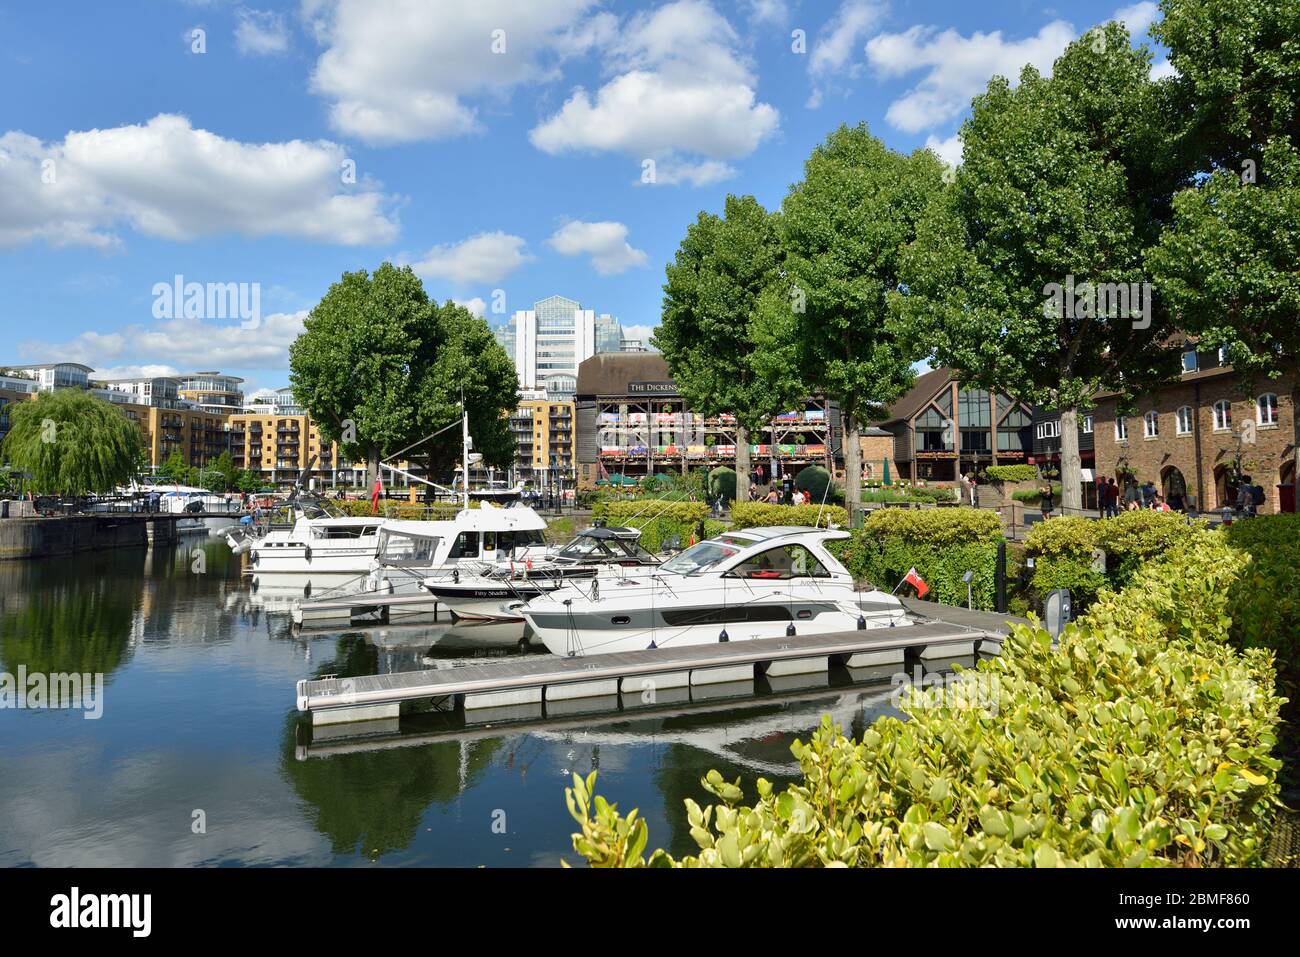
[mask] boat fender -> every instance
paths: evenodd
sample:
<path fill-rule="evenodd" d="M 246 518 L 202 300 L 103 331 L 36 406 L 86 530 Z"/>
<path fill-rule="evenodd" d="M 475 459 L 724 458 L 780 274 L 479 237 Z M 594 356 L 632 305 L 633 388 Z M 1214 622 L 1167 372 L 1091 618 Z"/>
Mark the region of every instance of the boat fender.
<path fill-rule="evenodd" d="M 304 557 L 307 562 L 310 562 L 312 559 L 312 551 L 310 545 L 304 545 Z"/>
<path fill-rule="evenodd" d="M 719 636 L 718 640 L 720 643 L 724 643 L 729 642 L 729 637 L 728 633 L 724 627 Z"/>
<path fill-rule="evenodd" d="M 792 621 L 787 627 L 786 632 L 786 636 L 796 636 L 796 631 L 795 626 Z"/>
<path fill-rule="evenodd" d="M 857 630 L 866 630 L 867 626 L 865 616 L 860 614 L 859 618 L 857 620 Z"/>
<path fill-rule="evenodd" d="M 250 552 L 250 560 L 252 564 L 256 565 L 259 561 L 259 552 L 255 549 Z"/>
<path fill-rule="evenodd" d="M 459 585 L 460 580 L 459 569 L 453 569 L 452 582 Z"/>

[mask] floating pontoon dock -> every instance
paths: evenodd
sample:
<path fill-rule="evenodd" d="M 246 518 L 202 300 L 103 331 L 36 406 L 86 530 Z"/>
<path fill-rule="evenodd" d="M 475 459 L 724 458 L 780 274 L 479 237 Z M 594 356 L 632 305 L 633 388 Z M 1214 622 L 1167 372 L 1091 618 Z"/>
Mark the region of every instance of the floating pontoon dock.
<path fill-rule="evenodd" d="M 904 663 L 910 655 L 930 659 L 999 652 L 1002 639 L 1016 618 L 916 601 L 908 609 L 932 620 L 896 628 L 879 628 L 818 635 L 746 640 L 612 654 L 566 657 L 543 655 L 432 670 L 343 678 L 302 679 L 296 683 L 297 708 L 312 715 L 313 726 L 399 717 L 403 703 L 423 700 L 468 711 L 642 693 L 646 691 L 752 681 L 760 674 L 770 678 L 826 672 L 834 664 L 852 668 Z"/>
<path fill-rule="evenodd" d="M 299 625 L 320 622 L 349 622 L 358 618 L 375 617 L 387 622 L 394 612 L 409 614 L 432 614 L 437 622 L 439 605 L 438 600 L 428 593 L 386 594 L 375 592 L 336 596 L 324 595 L 318 598 L 295 600 L 291 612 L 294 623 Z"/>

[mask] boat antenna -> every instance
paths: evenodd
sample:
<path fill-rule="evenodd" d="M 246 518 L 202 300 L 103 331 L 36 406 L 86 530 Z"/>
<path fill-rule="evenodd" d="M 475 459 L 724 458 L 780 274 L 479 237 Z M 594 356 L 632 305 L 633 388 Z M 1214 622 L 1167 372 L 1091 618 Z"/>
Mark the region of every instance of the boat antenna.
<path fill-rule="evenodd" d="M 464 394 L 462 389 L 460 406 L 462 410 L 463 470 L 463 500 L 462 505 L 465 510 L 469 510 L 469 451 L 472 445 L 469 433 L 467 408 L 465 403 Z"/>

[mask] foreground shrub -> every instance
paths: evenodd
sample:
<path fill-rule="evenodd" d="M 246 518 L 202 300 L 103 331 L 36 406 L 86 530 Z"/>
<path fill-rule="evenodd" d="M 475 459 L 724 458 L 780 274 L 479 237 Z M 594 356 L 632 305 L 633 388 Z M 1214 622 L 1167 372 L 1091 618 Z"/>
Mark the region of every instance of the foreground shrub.
<path fill-rule="evenodd" d="M 851 540 L 830 545 L 854 576 L 890 592 L 913 566 L 932 589 L 926 598 L 948 604 L 966 605 L 967 589 L 962 577 L 967 570 L 974 572 L 970 594 L 976 608 L 993 609 L 995 600 L 996 546 L 1001 537 L 1000 519 L 992 512 L 970 509 L 917 510 L 883 509 L 872 511 Z"/>
<path fill-rule="evenodd" d="M 998 658 L 981 661 L 949 694 L 906 692 L 900 705 L 909 719 L 881 718 L 857 741 L 844 738 L 826 717 L 808 744 L 794 743 L 804 780 L 778 792 L 764 778 L 757 781 L 758 802 L 744 806 L 741 788 L 712 770 L 701 785 L 721 803 L 704 808 L 687 799 L 686 813 L 699 854 L 676 860 L 661 849 L 645 858 L 649 832 L 635 810 L 625 817 L 594 792 L 595 772 L 565 790 L 569 811 L 580 826 L 572 845 L 593 866 L 1250 866 L 1263 864 L 1276 804 L 1278 762 L 1270 755 L 1278 713 L 1270 655 L 1261 649 L 1237 651 L 1228 644 L 1228 594 L 1248 568 L 1248 558 L 1211 532 L 1199 531 L 1163 561 L 1142 569 L 1123 593 L 1105 590 L 1088 616 L 1068 628 L 1055 649 L 1045 630 L 1016 626 Z"/>
<path fill-rule="evenodd" d="M 610 524 L 626 524 L 626 520 L 634 518 L 645 520 L 651 518 L 664 517 L 671 518 L 684 523 L 696 523 L 705 517 L 709 511 L 708 505 L 700 501 L 678 501 L 667 499 L 644 498 L 631 500 L 596 502 L 593 507 L 593 519 L 605 519 Z"/>
<path fill-rule="evenodd" d="M 842 506 L 822 505 L 787 506 L 758 502 L 736 503 L 732 505 L 730 512 L 733 523 L 736 528 L 776 526 L 842 527 L 847 524 L 847 512 Z"/>
<path fill-rule="evenodd" d="M 1233 617 L 1232 632 L 1235 641 L 1245 648 L 1265 648 L 1275 651 L 1284 693 L 1294 702 L 1300 691 L 1300 513 L 1266 516 L 1235 522 L 1224 530 L 1228 542 L 1251 556 L 1252 562 L 1247 574 L 1238 581 L 1230 596 L 1229 612 Z"/>

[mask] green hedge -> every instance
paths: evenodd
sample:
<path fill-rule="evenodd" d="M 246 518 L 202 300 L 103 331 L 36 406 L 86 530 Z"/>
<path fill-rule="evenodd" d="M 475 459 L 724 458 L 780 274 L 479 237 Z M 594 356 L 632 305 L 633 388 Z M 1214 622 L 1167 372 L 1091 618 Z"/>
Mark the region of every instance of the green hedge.
<path fill-rule="evenodd" d="M 720 803 L 703 808 L 688 798 L 685 812 L 699 853 L 676 861 L 660 849 L 645 859 L 649 831 L 635 810 L 626 816 L 594 793 L 595 772 L 565 790 L 568 808 L 581 830 L 573 835 L 573 848 L 594 866 L 1236 866 L 1263 865 L 1276 807 L 1278 761 L 1271 756 L 1279 709 L 1268 652 L 1236 650 L 1228 644 L 1229 596 L 1247 568 L 1247 558 L 1213 533 L 1200 529 L 1165 559 L 1142 568 L 1122 594 L 1107 590 L 1084 619 L 1066 629 L 1057 648 L 1042 628 L 1018 625 L 1004 643 L 1002 655 L 962 672 L 947 693 L 900 689 L 899 705 L 908 718 L 881 717 L 858 741 L 847 739 L 825 718 L 809 743 L 794 743 L 804 780 L 779 791 L 760 777 L 757 803 L 744 805 L 741 787 L 712 770 L 701 783 Z"/>
<path fill-rule="evenodd" d="M 990 482 L 1021 482 L 1032 481 L 1038 478 L 1037 466 L 1025 464 L 1015 464 L 1013 465 L 994 465 L 983 469 L 983 476 Z"/>
<path fill-rule="evenodd" d="M 775 526 L 843 527 L 847 524 L 847 512 L 842 506 L 818 505 L 789 506 L 756 502 L 738 503 L 732 505 L 730 512 L 734 526 L 738 528 Z"/>
<path fill-rule="evenodd" d="M 969 509 L 918 510 L 882 509 L 873 511 L 849 541 L 832 543 L 832 547 L 853 575 L 890 592 L 913 566 L 931 588 L 926 599 L 963 606 L 967 603 L 967 588 L 961 576 L 972 570 L 971 598 L 976 608 L 991 610 L 996 606 L 995 578 L 997 543 L 1002 537 L 1000 519 L 992 512 Z"/>
<path fill-rule="evenodd" d="M 386 517 L 407 520 L 452 520 L 461 509 L 460 502 L 413 503 L 390 499 L 381 499 L 377 514 Z M 336 510 L 348 516 L 361 517 L 368 517 L 372 515 L 370 499 L 328 500 L 327 510 Z M 477 507 L 479 503 L 471 501 L 471 507 Z"/>
<path fill-rule="evenodd" d="M 1070 588 L 1077 609 L 1086 607 L 1104 586 L 1123 588 L 1143 564 L 1163 554 L 1172 546 L 1188 539 L 1206 523 L 1198 520 L 1189 525 L 1182 513 L 1137 510 L 1123 512 L 1113 518 L 1094 520 L 1076 516 L 1062 517 L 1034 524 L 1025 538 L 1025 555 L 1036 563 L 1030 585 L 1039 597 L 1056 588 Z M 1096 548 L 1105 553 L 1104 571 L 1094 556 Z"/>
<path fill-rule="evenodd" d="M 593 508 L 593 519 L 605 519 L 610 524 L 626 524 L 626 520 L 635 516 L 643 521 L 653 517 L 667 517 L 682 522 L 693 523 L 701 520 L 710 512 L 706 503 L 698 501 L 679 501 L 664 499 L 643 498 L 632 500 L 596 502 Z"/>

